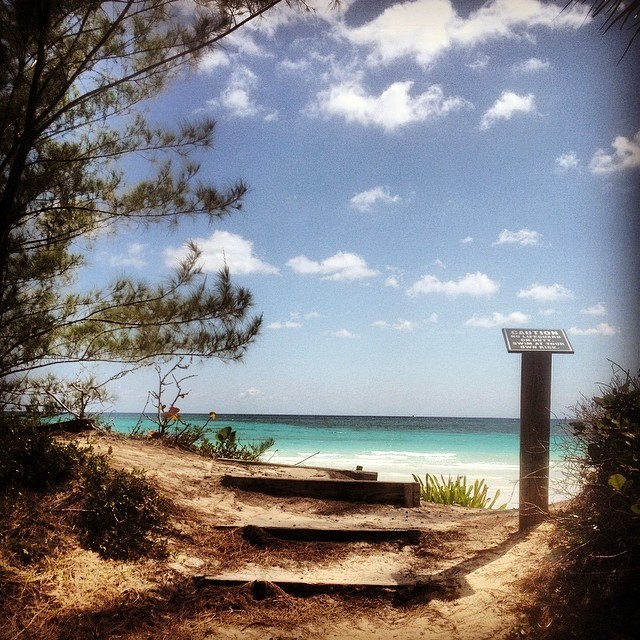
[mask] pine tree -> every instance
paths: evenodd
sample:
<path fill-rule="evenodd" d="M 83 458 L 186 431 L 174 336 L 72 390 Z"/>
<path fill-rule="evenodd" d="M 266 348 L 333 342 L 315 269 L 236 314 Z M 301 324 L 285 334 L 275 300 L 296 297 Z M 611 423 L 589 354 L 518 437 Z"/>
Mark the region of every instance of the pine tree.
<path fill-rule="evenodd" d="M 262 318 L 251 314 L 251 292 L 232 283 L 227 268 L 208 280 L 198 266 L 199 251 L 195 245 L 168 281 L 153 286 L 124 277 L 103 288 L 79 292 L 72 286 L 85 261 L 76 241 L 89 242 L 102 232 L 133 224 L 174 223 L 188 215 L 212 221 L 241 208 L 247 187 L 241 180 L 222 191 L 199 179 L 199 165 L 191 159 L 195 151 L 211 147 L 214 124 L 210 119 L 188 122 L 171 129 L 152 126 L 139 108 L 223 38 L 280 2 L 269 0 L 0 0 L 0 408 L 9 406 L 28 389 L 30 376 L 53 363 L 96 362 L 145 363 L 184 355 L 239 360 L 258 333 Z M 147 160 L 145 177 L 130 185 L 123 170 L 123 161 L 133 156 Z"/>

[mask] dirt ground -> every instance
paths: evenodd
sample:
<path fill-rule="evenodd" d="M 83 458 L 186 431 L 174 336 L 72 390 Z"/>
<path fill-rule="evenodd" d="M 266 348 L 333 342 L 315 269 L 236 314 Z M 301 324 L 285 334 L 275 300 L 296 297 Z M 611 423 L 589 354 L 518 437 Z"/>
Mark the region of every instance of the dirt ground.
<path fill-rule="evenodd" d="M 224 474 L 292 475 L 305 478 L 336 477 L 336 472 L 302 467 L 289 468 L 213 461 L 151 441 L 139 441 L 94 435 L 81 438 L 98 452 L 110 453 L 114 466 L 141 469 L 173 505 L 175 533 L 171 536 L 169 558 L 139 563 L 111 563 L 81 549 L 51 583 L 48 597 L 104 610 L 107 596 L 122 607 L 140 607 L 141 616 L 137 624 L 128 623 L 110 636 L 132 640 L 155 638 L 274 640 L 465 639 L 476 640 L 520 637 L 524 624 L 518 611 L 527 596 L 520 584 L 554 558 L 549 542 L 553 525 L 545 523 L 525 534 L 518 533 L 517 510 L 489 511 L 423 503 L 415 508 L 273 496 L 227 488 L 220 483 Z M 406 529 L 419 531 L 419 539 L 378 542 L 307 542 L 246 535 L 263 527 L 334 529 Z M 239 586 L 221 587 L 197 577 L 238 579 Z M 317 591 L 304 592 L 304 585 L 323 584 Z M 109 616 L 93 617 L 96 630 Z M 299 591 L 277 586 L 302 583 Z"/>

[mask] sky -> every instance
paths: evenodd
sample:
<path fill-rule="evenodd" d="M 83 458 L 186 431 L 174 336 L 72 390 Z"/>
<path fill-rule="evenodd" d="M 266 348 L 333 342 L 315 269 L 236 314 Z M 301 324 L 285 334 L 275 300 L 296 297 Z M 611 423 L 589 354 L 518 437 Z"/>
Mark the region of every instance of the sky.
<path fill-rule="evenodd" d="M 215 146 L 201 157 L 202 175 L 224 185 L 241 178 L 251 186 L 242 211 L 211 225 L 186 221 L 176 228 L 131 229 L 99 241 L 93 248 L 84 281 L 127 274 L 153 281 L 166 278 L 191 239 L 203 250 L 203 270 L 214 275 L 226 260 L 235 282 L 250 289 L 263 319 L 262 332 L 241 363 L 193 363 L 183 387 L 182 412 L 518 417 L 521 355 L 507 353 L 501 328 L 562 328 L 576 353 L 553 356 L 552 415 L 562 417 L 611 378 L 613 362 L 636 373 L 640 362 L 638 312 L 637 198 L 640 169 L 640 115 L 637 108 L 639 42 L 622 58 L 631 34 L 615 29 L 602 33 L 602 18 L 588 19 L 583 7 L 563 10 L 564 1 L 498 0 L 488 2 L 343 0 L 339 10 L 328 10 L 324 0 L 311 15 L 281 7 L 238 32 L 148 106 L 148 118 L 165 123 L 205 114 L 216 119 Z M 141 412 L 158 375 L 150 369 L 115 382 L 115 410 Z"/>

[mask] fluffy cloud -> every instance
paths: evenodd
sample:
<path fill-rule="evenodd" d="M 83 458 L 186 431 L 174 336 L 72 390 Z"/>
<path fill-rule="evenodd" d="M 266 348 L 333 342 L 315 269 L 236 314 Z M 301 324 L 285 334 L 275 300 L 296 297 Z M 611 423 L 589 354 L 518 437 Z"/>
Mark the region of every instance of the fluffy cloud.
<path fill-rule="evenodd" d="M 377 275 L 378 271 L 370 268 L 362 257 L 356 254 L 347 252 L 339 252 L 334 255 L 321 261 L 315 261 L 310 259 L 303 255 L 295 257 L 289 260 L 287 264 L 294 272 L 305 275 L 320 275 L 324 280 L 345 281 L 349 281 L 360 280 L 373 277 Z"/>
<path fill-rule="evenodd" d="M 358 339 L 361 337 L 357 334 L 353 333 L 348 330 L 343 328 L 339 330 L 328 332 L 327 335 L 337 338 L 342 339 Z"/>
<path fill-rule="evenodd" d="M 268 329 L 277 330 L 299 328 L 303 326 L 300 322 L 293 320 L 289 320 L 284 322 L 278 321 L 272 323 L 267 326 Z"/>
<path fill-rule="evenodd" d="M 599 317 L 607 316 L 607 311 L 606 306 L 604 302 L 600 302 L 596 304 L 588 307 L 580 311 L 582 314 Z"/>
<path fill-rule="evenodd" d="M 607 323 L 600 323 L 595 327 L 584 329 L 573 326 L 567 332 L 572 335 L 585 336 L 591 336 L 595 335 L 606 336 L 612 336 L 620 333 L 620 329 L 618 327 L 612 326 Z"/>
<path fill-rule="evenodd" d="M 192 241 L 201 252 L 199 264 L 205 272 L 216 272 L 227 266 L 232 274 L 249 274 L 254 273 L 275 274 L 279 272 L 278 268 L 265 262 L 254 254 L 253 243 L 239 235 L 223 231 L 216 231 L 208 238 L 197 238 Z M 167 248 L 164 252 L 166 265 L 175 265 L 189 254 L 189 245 L 185 244 L 178 248 Z"/>
<path fill-rule="evenodd" d="M 336 116 L 343 118 L 346 122 L 379 127 L 389 132 L 413 123 L 431 120 L 443 117 L 454 111 L 471 105 L 462 98 L 455 96 L 446 97 L 440 85 L 431 85 L 425 92 L 411 96 L 414 81 L 394 82 L 378 96 L 370 95 L 358 79 L 341 82 L 316 95 L 316 104 L 307 110 L 310 115 Z"/>
<path fill-rule="evenodd" d="M 411 297 L 415 297 L 420 294 L 444 294 L 451 297 L 456 297 L 460 295 L 479 296 L 491 296 L 499 291 L 500 285 L 485 274 L 478 272 L 474 273 L 469 273 L 455 281 L 451 280 L 447 281 L 441 281 L 437 276 L 429 274 L 424 276 L 410 287 L 407 291 L 407 295 Z"/>
<path fill-rule="evenodd" d="M 555 163 L 556 167 L 559 171 L 566 171 L 578 168 L 579 164 L 579 160 L 576 153 L 573 151 L 569 151 L 568 153 L 562 154 L 555 159 Z"/>
<path fill-rule="evenodd" d="M 396 276 L 392 275 L 387 277 L 384 283 L 386 287 L 397 288 L 401 286 L 399 278 Z"/>
<path fill-rule="evenodd" d="M 247 118 L 260 116 L 267 120 L 274 120 L 277 116 L 277 112 L 273 111 L 269 112 L 262 106 L 256 103 L 252 95 L 258 84 L 258 76 L 246 66 L 238 66 L 232 73 L 227 85 L 218 98 L 206 102 L 209 107 L 216 107 L 221 106 L 225 108 L 234 116 L 240 118 Z"/>
<path fill-rule="evenodd" d="M 387 187 L 378 186 L 359 193 L 353 196 L 350 201 L 351 206 L 361 212 L 368 212 L 377 202 L 390 203 L 395 203 L 400 201 L 400 195 L 392 195 Z"/>
<path fill-rule="evenodd" d="M 254 387 L 249 387 L 245 391 L 238 394 L 238 397 L 243 399 L 248 398 L 258 400 L 262 400 L 269 399 L 268 395 L 265 392 Z"/>
<path fill-rule="evenodd" d="M 598 150 L 591 159 L 589 166 L 590 171 L 594 174 L 606 174 L 636 168 L 640 168 L 640 129 L 631 140 L 623 136 L 617 136 L 612 143 L 614 150 L 613 154 L 608 154 L 602 149 Z"/>
<path fill-rule="evenodd" d="M 406 331 L 410 332 L 415 330 L 417 328 L 417 324 L 413 321 L 405 320 L 400 319 L 392 323 L 387 321 L 381 320 L 375 322 L 370 326 L 383 329 L 390 329 L 396 331 Z"/>
<path fill-rule="evenodd" d="M 474 238 L 471 236 L 467 236 L 463 238 L 460 241 L 461 244 L 470 244 L 474 242 Z"/>
<path fill-rule="evenodd" d="M 493 126 L 498 120 L 510 120 L 514 114 L 519 113 L 527 114 L 536 112 L 535 101 L 535 97 L 531 93 L 525 96 L 521 96 L 511 91 L 504 91 L 491 108 L 483 114 L 480 125 L 480 130 L 486 130 Z"/>
<path fill-rule="evenodd" d="M 532 246 L 539 245 L 542 240 L 542 234 L 536 231 L 524 228 L 516 232 L 505 229 L 500 233 L 497 240 L 492 245 L 509 244 L 517 244 L 521 246 Z"/>
<path fill-rule="evenodd" d="M 464 323 L 468 326 L 486 328 L 492 328 L 498 326 L 508 325 L 519 326 L 529 323 L 529 316 L 519 311 L 515 311 L 507 315 L 495 311 L 491 316 L 479 316 L 475 314 Z"/>
<path fill-rule="evenodd" d="M 545 71 L 549 70 L 550 66 L 550 62 L 547 60 L 542 60 L 538 58 L 533 57 L 521 63 L 514 65 L 513 70 L 516 73 L 532 73 L 540 71 Z"/>
<path fill-rule="evenodd" d="M 585 8 L 573 6 L 563 11 L 561 6 L 539 0 L 496 0 L 487 3 L 464 18 L 457 13 L 451 0 L 416 0 L 393 4 L 372 21 L 353 29 L 343 28 L 342 36 L 355 44 L 367 47 L 370 52 L 368 58 L 370 64 L 386 64 L 403 57 L 411 57 L 419 64 L 426 67 L 433 64 L 441 54 L 455 47 L 469 48 L 494 39 L 509 39 L 519 37 L 524 30 L 536 27 L 555 29 L 566 28 L 578 29 L 585 24 Z"/>
<path fill-rule="evenodd" d="M 527 289 L 523 289 L 518 292 L 517 296 L 523 298 L 529 298 L 539 302 L 544 302 L 563 301 L 571 299 L 575 296 L 573 294 L 569 289 L 562 285 L 555 283 L 556 284 L 548 285 L 534 284 Z"/>
<path fill-rule="evenodd" d="M 128 246 L 126 254 L 110 255 L 109 261 L 110 265 L 120 267 L 129 266 L 127 267 L 141 268 L 147 265 L 144 257 L 145 245 L 140 243 L 133 243 Z"/>

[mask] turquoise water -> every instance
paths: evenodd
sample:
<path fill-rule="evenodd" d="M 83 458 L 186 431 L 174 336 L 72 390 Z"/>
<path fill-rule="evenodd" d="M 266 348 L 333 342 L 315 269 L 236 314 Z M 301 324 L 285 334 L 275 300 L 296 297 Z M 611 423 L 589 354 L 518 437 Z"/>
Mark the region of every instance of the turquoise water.
<path fill-rule="evenodd" d="M 280 463 L 348 469 L 360 466 L 366 470 L 378 472 L 380 480 L 408 481 L 414 473 L 422 476 L 427 473 L 449 476 L 466 475 L 469 479 L 484 478 L 492 493 L 499 489 L 501 493 L 500 501 L 514 508 L 518 503 L 519 423 L 517 419 L 410 417 L 256 415 L 218 415 L 216 421 L 210 423 L 212 432 L 227 425 L 234 427 L 241 444 L 255 442 L 271 437 L 276 441 L 274 447 L 263 456 L 263 460 Z M 552 500 L 567 498 L 562 444 L 566 439 L 560 421 L 552 420 L 551 470 L 550 492 Z M 127 433 L 133 429 L 139 420 L 139 414 L 113 414 L 106 419 L 115 431 Z M 204 423 L 206 415 L 185 413 L 183 420 L 198 424 Z M 154 429 L 154 423 L 146 420 L 142 425 L 143 429 Z"/>

